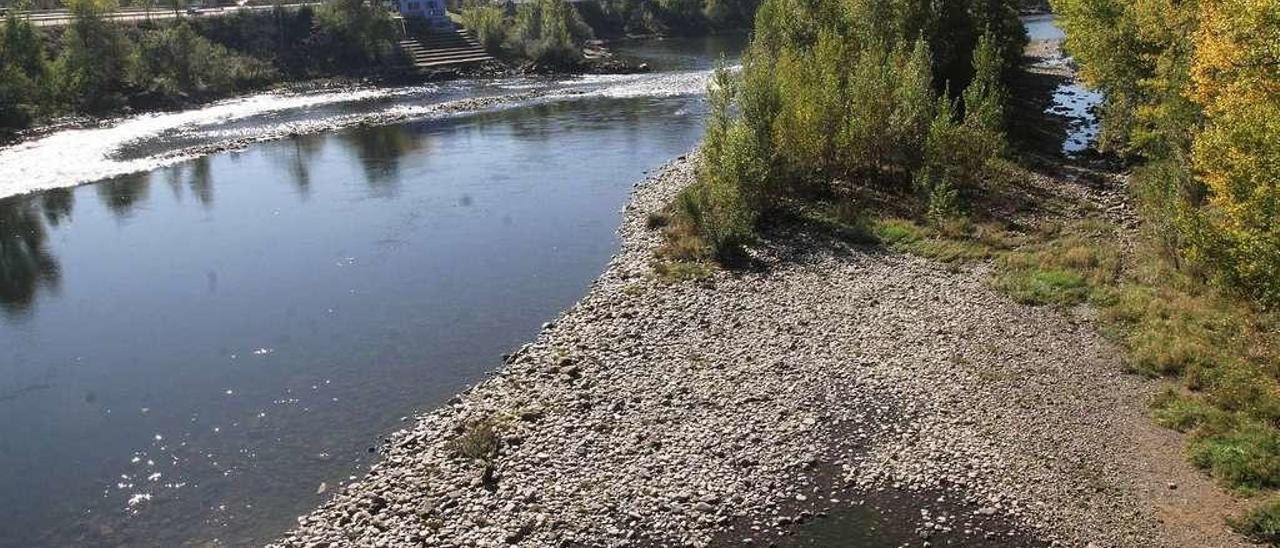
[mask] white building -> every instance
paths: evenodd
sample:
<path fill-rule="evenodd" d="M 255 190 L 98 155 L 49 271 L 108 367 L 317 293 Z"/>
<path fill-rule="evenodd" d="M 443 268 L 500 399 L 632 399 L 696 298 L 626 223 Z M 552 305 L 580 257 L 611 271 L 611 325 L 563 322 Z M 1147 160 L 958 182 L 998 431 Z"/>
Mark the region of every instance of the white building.
<path fill-rule="evenodd" d="M 452 29 L 454 25 L 447 14 L 444 0 L 396 0 L 398 9 L 401 15 L 406 18 L 423 18 L 431 27 Z"/>

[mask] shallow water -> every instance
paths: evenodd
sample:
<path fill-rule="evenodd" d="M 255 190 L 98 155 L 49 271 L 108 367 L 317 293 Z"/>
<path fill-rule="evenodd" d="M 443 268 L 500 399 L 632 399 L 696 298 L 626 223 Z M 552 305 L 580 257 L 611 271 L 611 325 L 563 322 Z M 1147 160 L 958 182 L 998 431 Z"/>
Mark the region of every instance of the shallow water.
<path fill-rule="evenodd" d="M 1062 144 L 1062 152 L 1069 156 L 1081 154 L 1093 147 L 1101 129 L 1096 110 L 1102 102 L 1104 97 L 1101 93 L 1089 89 L 1075 79 L 1065 81 L 1055 90 L 1052 104 L 1045 112 L 1068 119 L 1067 135 Z M 1057 25 L 1055 15 L 1040 15 L 1023 18 L 1029 37 L 1034 41 L 1063 41 L 1067 36 Z M 1046 65 L 1061 66 L 1072 62 L 1060 49 L 1057 56 L 1041 62 Z"/>
<path fill-rule="evenodd" d="M 705 110 L 700 92 L 715 56 L 740 50 L 741 37 L 624 47 L 665 70 L 648 75 L 462 82 L 412 88 L 241 99 L 190 112 L 141 116 L 107 128 L 65 132 L 0 151 L 0 195 L 26 194 L 0 200 L 0 516 L 0 546 L 256 544 L 272 537 L 325 498 L 318 487 L 332 488 L 369 465 L 379 434 L 399 428 L 401 417 L 432 407 L 500 365 L 500 355 L 515 348 L 582 294 L 616 249 L 615 231 L 632 182 L 697 143 Z M 471 109 L 440 110 L 440 106 L 475 96 L 516 98 Z M 408 116 L 402 123 L 369 127 L 358 125 L 370 113 Z M 200 157 L 195 152 L 232 140 L 247 146 Z"/>
<path fill-rule="evenodd" d="M 1028 16 L 1022 18 L 1028 37 L 1032 41 L 1042 41 L 1063 40 L 1066 36 L 1063 30 L 1057 26 L 1055 22 L 1056 16 L 1049 14 Z"/>

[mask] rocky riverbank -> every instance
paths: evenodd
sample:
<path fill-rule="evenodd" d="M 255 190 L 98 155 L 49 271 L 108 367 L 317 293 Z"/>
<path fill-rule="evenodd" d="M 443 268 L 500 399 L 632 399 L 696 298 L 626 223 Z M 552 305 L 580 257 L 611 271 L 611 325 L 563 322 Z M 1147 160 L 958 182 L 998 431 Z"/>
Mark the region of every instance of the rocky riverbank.
<path fill-rule="evenodd" d="M 1214 489 L 1171 452 L 1162 458 L 1152 443 L 1176 446 L 1175 436 L 1150 424 L 1143 405 L 1153 385 L 1124 373 L 1117 352 L 1082 315 L 1019 305 L 988 287 L 984 266 L 957 272 L 926 260 L 847 244 L 786 227 L 770 233 L 755 252 L 760 267 L 750 272 L 719 272 L 706 282 L 670 285 L 652 277 L 651 260 L 661 237 L 645 221 L 694 178 L 693 160 L 683 157 L 637 187 L 621 228 L 622 249 L 585 297 L 513 356 L 496 375 L 391 437 L 382 462 L 280 538 L 278 546 L 698 545 L 777 541 L 807 522 L 846 507 L 873 503 L 922 544 L 1116 546 L 1230 546 L 1238 542 L 1224 531 L 1184 530 L 1160 524 L 1170 508 L 1195 504 L 1196 493 Z"/>
<path fill-rule="evenodd" d="M 874 247 L 854 245 L 790 225 L 769 229 L 752 252 L 754 269 L 718 272 L 702 282 L 670 284 L 653 276 L 652 261 L 662 236 L 647 220 L 694 179 L 695 160 L 686 156 L 637 186 L 620 230 L 621 249 L 585 297 L 511 357 L 495 375 L 389 439 L 384 460 L 281 538 L 277 546 L 586 546 L 827 545 L 860 539 L 870 545 L 1161 547 L 1246 545 L 1222 521 L 1240 505 L 1182 459 L 1180 435 L 1152 424 L 1145 406 L 1157 383 L 1125 373 L 1121 351 L 1099 334 L 1087 307 L 1067 310 L 1021 306 L 989 286 L 987 265 L 956 268 Z M 1083 211 L 1115 212 L 1117 224 L 1128 225 L 1121 177 L 1086 176 L 1087 167 L 1045 157 L 1038 173 L 1013 191 L 1035 199 L 1037 208 L 1012 212 L 1022 227 L 1077 216 Z M 1029 81 L 1045 95 L 1070 74 L 1050 66 Z"/>

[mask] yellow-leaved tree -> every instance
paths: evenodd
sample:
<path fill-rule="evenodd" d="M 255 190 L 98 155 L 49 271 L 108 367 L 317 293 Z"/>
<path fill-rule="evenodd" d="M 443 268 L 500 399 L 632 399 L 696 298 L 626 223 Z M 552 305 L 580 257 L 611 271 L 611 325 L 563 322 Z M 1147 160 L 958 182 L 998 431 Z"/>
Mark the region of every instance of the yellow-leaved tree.
<path fill-rule="evenodd" d="M 1196 137 L 1193 150 L 1193 166 L 1209 192 L 1207 207 L 1203 208 L 1202 232 L 1192 245 L 1195 256 L 1217 267 L 1224 281 L 1270 306 L 1280 305 L 1280 3 L 1275 0 L 1200 0 L 1200 27 L 1195 37 L 1191 96 L 1204 107 L 1204 130 Z"/>

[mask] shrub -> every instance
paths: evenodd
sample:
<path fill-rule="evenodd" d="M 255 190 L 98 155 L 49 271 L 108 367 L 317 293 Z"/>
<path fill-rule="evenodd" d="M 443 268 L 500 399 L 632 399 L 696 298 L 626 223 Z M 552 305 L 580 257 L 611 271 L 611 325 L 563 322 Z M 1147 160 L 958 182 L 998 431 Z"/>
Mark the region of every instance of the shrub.
<path fill-rule="evenodd" d="M 482 4 L 463 8 L 460 17 L 463 26 L 475 34 L 481 45 L 491 53 L 499 53 L 507 38 L 507 27 L 504 13 L 501 7 L 490 4 Z"/>
<path fill-rule="evenodd" d="M 460 435 L 451 442 L 452 451 L 459 456 L 488 464 L 492 463 L 498 456 L 500 447 L 495 420 L 489 419 L 483 419 L 468 424 Z"/>
<path fill-rule="evenodd" d="M 512 50 L 542 66 L 553 67 L 573 66 L 582 61 L 582 45 L 592 37 L 592 32 L 575 9 L 564 0 L 536 0 L 518 4 L 507 38 L 507 47 Z"/>
<path fill-rule="evenodd" d="M 1258 542 L 1270 544 L 1274 546 L 1280 544 L 1280 498 L 1273 498 L 1248 512 L 1245 516 L 1230 521 L 1230 525 L 1239 533 L 1245 535 Z"/>
<path fill-rule="evenodd" d="M 213 91 L 222 93 L 245 89 L 272 79 L 275 71 L 263 62 L 235 54 L 195 33 L 191 26 L 183 21 L 164 29 L 149 31 L 142 36 L 136 51 L 136 62 L 139 84 L 143 87 L 171 94 Z"/>

